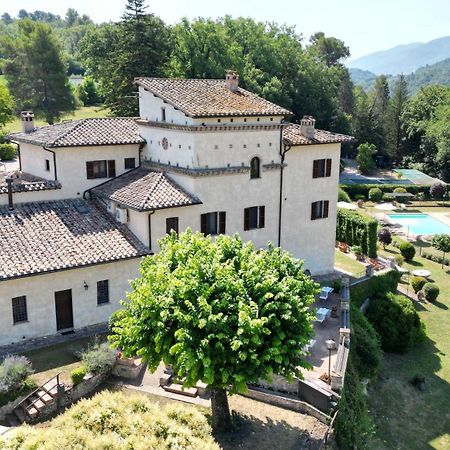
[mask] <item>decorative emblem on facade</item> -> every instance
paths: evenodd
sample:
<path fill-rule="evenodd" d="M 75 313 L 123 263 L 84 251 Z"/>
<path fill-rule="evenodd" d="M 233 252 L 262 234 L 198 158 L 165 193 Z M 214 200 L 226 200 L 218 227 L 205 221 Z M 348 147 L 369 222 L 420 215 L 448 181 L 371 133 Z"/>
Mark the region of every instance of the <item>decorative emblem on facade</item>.
<path fill-rule="evenodd" d="M 165 136 L 162 140 L 162 146 L 164 150 L 167 150 L 169 145 L 168 140 Z"/>

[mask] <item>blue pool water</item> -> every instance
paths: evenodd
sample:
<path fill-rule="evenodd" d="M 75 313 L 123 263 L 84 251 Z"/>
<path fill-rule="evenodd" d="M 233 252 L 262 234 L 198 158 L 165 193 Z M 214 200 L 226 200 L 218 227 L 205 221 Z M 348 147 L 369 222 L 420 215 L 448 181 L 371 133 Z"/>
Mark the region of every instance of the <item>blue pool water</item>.
<path fill-rule="evenodd" d="M 388 214 L 388 217 L 394 222 L 398 223 L 404 227 L 409 229 L 410 232 L 416 235 L 448 234 L 450 234 L 450 227 L 436 219 L 426 214 Z"/>

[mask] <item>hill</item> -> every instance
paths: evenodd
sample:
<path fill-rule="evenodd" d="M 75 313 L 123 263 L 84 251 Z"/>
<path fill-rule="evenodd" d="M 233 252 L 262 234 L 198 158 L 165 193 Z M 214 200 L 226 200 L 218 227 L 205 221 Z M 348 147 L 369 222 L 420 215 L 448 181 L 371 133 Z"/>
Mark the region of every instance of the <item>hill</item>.
<path fill-rule="evenodd" d="M 434 64 L 450 57 L 450 35 L 430 41 L 426 43 L 414 43 L 397 46 L 388 50 L 375 52 L 357 59 L 349 61 L 346 65 L 350 68 L 356 68 L 373 72 L 377 75 L 384 74 L 389 74 L 396 75 L 401 73 L 408 74 L 413 72 L 422 66 Z"/>

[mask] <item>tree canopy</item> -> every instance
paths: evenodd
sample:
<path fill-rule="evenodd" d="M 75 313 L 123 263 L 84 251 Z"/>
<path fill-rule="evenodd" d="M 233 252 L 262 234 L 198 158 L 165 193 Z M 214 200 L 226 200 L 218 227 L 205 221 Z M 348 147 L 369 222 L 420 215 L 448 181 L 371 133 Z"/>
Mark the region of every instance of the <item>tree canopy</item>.
<path fill-rule="evenodd" d="M 214 241 L 209 237 L 188 230 L 178 236 L 174 232 L 160 241 L 161 251 L 141 263 L 141 277 L 132 282 L 132 290 L 124 307 L 112 321 L 111 341 L 127 355 L 141 355 L 153 372 L 162 361 L 173 366 L 174 373 L 189 387 L 202 380 L 212 389 L 213 428 L 218 429 L 230 427 L 230 418 L 225 388 L 232 393 L 243 392 L 248 384 L 278 374 L 286 377 L 301 376 L 300 367 L 308 367 L 303 349 L 313 334 L 312 324 L 313 312 L 308 311 L 318 287 L 303 271 L 302 263 L 280 249 L 271 247 L 267 250 L 255 250 L 252 243 L 245 243 L 237 236 L 220 236 Z"/>
<path fill-rule="evenodd" d="M 9 92 L 6 86 L 0 84 L 0 127 L 4 125 L 8 122 L 12 120 L 13 109 L 14 105 L 14 101 Z"/>

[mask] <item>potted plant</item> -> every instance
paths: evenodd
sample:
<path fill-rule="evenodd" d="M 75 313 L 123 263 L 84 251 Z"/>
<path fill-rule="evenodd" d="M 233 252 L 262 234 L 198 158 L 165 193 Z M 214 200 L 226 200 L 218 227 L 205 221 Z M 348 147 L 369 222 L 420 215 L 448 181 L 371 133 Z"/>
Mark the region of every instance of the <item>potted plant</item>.
<path fill-rule="evenodd" d="M 353 248 L 352 246 L 352 251 L 356 257 L 357 260 L 359 261 L 363 260 L 363 255 L 362 248 L 359 246 L 354 246 Z"/>

